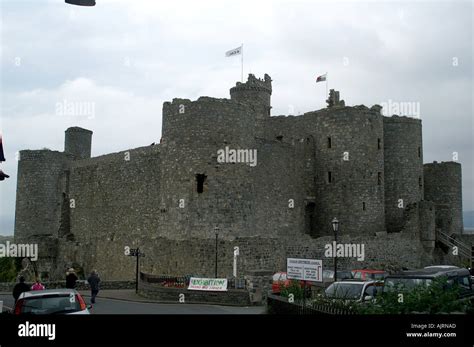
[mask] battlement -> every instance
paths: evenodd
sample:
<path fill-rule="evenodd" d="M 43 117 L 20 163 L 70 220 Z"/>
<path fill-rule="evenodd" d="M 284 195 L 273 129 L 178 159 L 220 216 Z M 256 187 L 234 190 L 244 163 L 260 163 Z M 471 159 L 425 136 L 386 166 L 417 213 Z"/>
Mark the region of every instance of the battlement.
<path fill-rule="evenodd" d="M 38 161 L 57 160 L 57 159 L 62 160 L 64 159 L 71 160 L 73 159 L 73 156 L 67 153 L 62 152 L 58 151 L 54 151 L 49 149 L 43 149 L 39 150 L 21 150 L 19 153 L 19 160 L 22 161 L 34 161 L 34 160 Z"/>
<path fill-rule="evenodd" d="M 383 119 L 385 123 L 410 123 L 417 124 L 421 125 L 421 119 L 407 116 L 403 116 L 393 115 L 389 117 L 385 116 L 384 115 Z"/>
<path fill-rule="evenodd" d="M 431 163 L 425 163 L 424 166 L 429 167 L 453 167 L 460 168 L 461 166 L 462 165 L 458 162 L 451 161 L 443 162 L 445 161 L 441 162 L 434 161 Z"/>
<path fill-rule="evenodd" d="M 256 78 L 254 74 L 249 74 L 247 82 L 243 83 L 237 82 L 235 87 L 231 88 L 230 92 L 233 93 L 244 90 L 262 91 L 266 92 L 270 94 L 272 93 L 272 81 L 269 75 L 267 74 L 264 75 L 264 79 L 260 79 Z"/>

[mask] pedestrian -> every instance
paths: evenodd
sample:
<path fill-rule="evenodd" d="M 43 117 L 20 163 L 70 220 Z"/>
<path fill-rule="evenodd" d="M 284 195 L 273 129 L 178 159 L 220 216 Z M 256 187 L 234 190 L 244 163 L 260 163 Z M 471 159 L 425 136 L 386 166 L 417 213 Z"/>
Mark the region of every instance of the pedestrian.
<path fill-rule="evenodd" d="M 17 283 L 14 287 L 13 291 L 13 295 L 15 302 L 16 303 L 19 297 L 23 292 L 30 291 L 30 287 L 25 283 L 25 279 L 23 276 L 19 276 L 18 281 L 19 279 L 19 283 Z"/>
<path fill-rule="evenodd" d="M 78 279 L 78 278 L 75 272 L 74 268 L 69 268 L 67 272 L 66 273 L 66 288 L 71 289 L 75 289 L 76 287 L 76 282 Z"/>
<path fill-rule="evenodd" d="M 95 304 L 95 300 L 97 295 L 99 291 L 99 288 L 100 278 L 97 272 L 97 270 L 93 270 L 87 280 L 90 286 L 91 290 L 91 303 L 94 304 Z"/>
<path fill-rule="evenodd" d="M 35 283 L 32 285 L 31 290 L 32 291 L 44 290 L 45 288 L 46 287 L 42 284 L 41 283 L 38 277 L 36 277 Z"/>

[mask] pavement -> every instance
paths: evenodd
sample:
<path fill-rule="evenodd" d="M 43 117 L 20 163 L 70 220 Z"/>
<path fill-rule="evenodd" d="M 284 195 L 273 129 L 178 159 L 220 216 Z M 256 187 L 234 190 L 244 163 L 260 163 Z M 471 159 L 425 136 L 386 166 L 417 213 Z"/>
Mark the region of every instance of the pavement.
<path fill-rule="evenodd" d="M 101 290 L 91 310 L 91 314 L 265 314 L 266 310 L 265 306 L 251 306 L 247 307 L 214 305 L 206 304 L 169 303 L 165 303 L 150 299 L 144 298 L 136 294 L 134 290 Z M 3 301 L 4 310 L 11 310 L 14 303 L 11 293 L 0 293 L 0 301 Z M 87 303 L 90 303 L 90 291 L 80 291 Z"/>

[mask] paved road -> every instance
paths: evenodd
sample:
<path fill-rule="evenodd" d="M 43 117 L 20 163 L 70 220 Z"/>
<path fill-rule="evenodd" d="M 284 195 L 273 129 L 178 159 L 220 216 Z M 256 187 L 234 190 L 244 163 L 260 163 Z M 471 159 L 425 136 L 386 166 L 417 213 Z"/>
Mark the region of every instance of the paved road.
<path fill-rule="evenodd" d="M 96 302 L 91 311 L 92 314 L 261 314 L 265 311 L 264 307 L 239 307 L 193 304 L 167 304 L 153 303 L 135 302 L 101 298 L 99 297 Z M 4 310 L 13 307 L 13 299 L 11 295 L 0 294 L 0 301 L 4 301 Z M 85 297 L 86 301 L 89 302 L 89 298 Z"/>

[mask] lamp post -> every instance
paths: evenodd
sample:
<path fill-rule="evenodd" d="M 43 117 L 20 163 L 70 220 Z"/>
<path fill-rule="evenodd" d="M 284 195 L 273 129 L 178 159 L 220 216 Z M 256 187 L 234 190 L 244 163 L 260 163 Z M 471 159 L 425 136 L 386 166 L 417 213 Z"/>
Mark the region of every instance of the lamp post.
<path fill-rule="evenodd" d="M 219 228 L 217 227 L 214 228 L 215 234 L 215 278 L 217 278 L 218 264 L 218 234 Z"/>
<path fill-rule="evenodd" d="M 332 221 L 332 226 L 334 233 L 335 246 L 334 253 L 334 282 L 338 281 L 337 280 L 337 235 L 339 227 L 339 222 L 337 218 L 335 217 Z"/>

